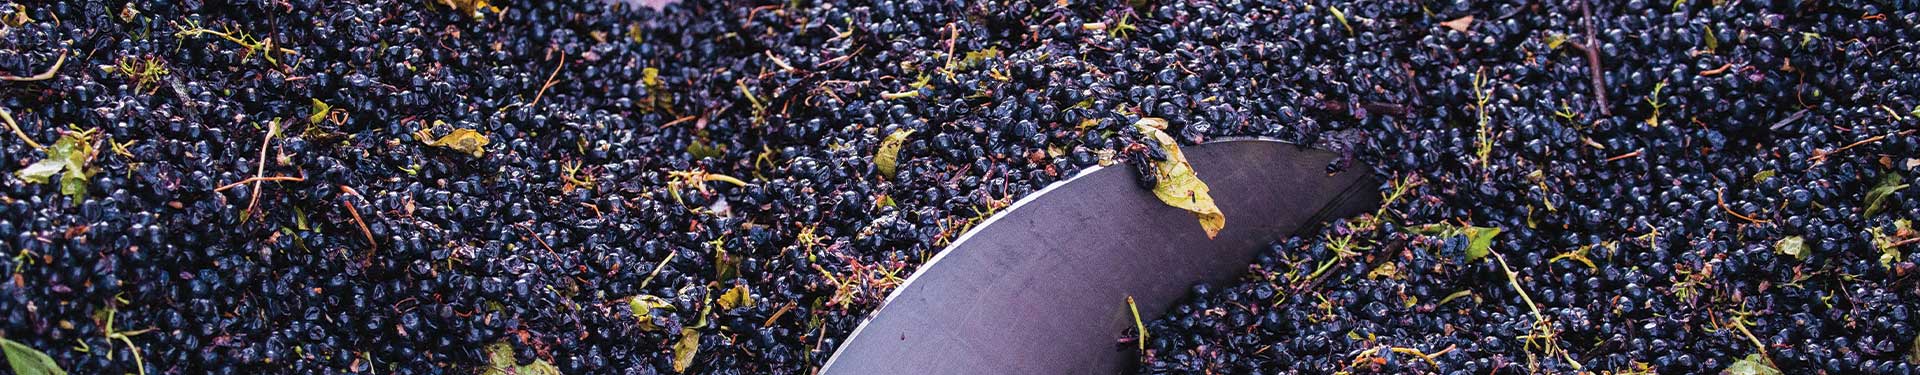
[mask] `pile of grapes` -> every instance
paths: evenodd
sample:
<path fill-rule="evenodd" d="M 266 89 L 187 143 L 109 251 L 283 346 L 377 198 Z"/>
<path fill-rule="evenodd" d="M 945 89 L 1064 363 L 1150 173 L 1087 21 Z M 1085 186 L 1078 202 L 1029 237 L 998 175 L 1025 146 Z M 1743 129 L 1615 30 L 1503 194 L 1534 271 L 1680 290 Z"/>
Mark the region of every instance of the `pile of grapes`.
<path fill-rule="evenodd" d="M 1342 152 L 1331 168 L 1373 172 L 1388 203 L 1378 212 L 1331 223 L 1321 234 L 1278 241 L 1237 285 L 1202 287 L 1143 332 L 1115 332 L 1117 351 L 1144 336 L 1141 373 L 1195 373 L 1911 373 L 1920 370 L 1920 285 L 1914 279 L 1920 205 L 1909 185 L 1920 172 L 1920 5 L 1910 1 L 1237 1 L 928 0 L 731 2 L 688 0 L 658 8 L 600 1 L 372 0 L 0 1 L 0 348 L 15 372 L 54 368 L 77 374 L 425 373 L 543 374 L 812 373 L 888 292 L 957 236 L 1028 193 L 1094 165 L 1154 162 L 1166 153 L 1131 125 L 1157 117 L 1186 145 L 1224 136 L 1263 136 Z"/>

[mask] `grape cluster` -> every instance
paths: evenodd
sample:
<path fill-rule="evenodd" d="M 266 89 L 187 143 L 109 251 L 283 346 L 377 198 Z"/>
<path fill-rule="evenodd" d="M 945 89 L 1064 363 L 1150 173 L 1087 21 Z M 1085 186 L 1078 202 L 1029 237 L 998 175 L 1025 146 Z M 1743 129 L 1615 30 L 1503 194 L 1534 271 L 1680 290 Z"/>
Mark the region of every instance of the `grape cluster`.
<path fill-rule="evenodd" d="M 1357 113 L 1351 121 L 1335 116 L 1332 128 L 1361 132 L 1354 155 L 1387 183 L 1379 189 L 1388 202 L 1379 212 L 1333 223 L 1319 232 L 1275 242 L 1234 286 L 1195 286 L 1189 299 L 1148 324 L 1141 373 L 1672 373 L 1904 374 L 1920 372 L 1920 286 L 1913 280 L 1919 206 L 1907 186 L 1920 174 L 1920 95 L 1917 3 L 1747 1 L 1575 2 L 1485 2 L 1417 5 L 1399 2 L 1316 3 L 1310 7 L 1164 5 L 1146 19 L 1165 22 L 1184 14 L 1231 13 L 1211 28 L 1262 27 L 1266 18 L 1306 20 L 1223 47 L 1308 41 L 1354 62 L 1328 67 L 1292 65 L 1291 70 L 1331 70 L 1324 84 L 1400 94 L 1335 106 Z M 1384 100 L 1406 116 L 1367 116 L 1369 100 Z M 1362 80 L 1396 74 L 1398 79 L 1379 84 Z"/>

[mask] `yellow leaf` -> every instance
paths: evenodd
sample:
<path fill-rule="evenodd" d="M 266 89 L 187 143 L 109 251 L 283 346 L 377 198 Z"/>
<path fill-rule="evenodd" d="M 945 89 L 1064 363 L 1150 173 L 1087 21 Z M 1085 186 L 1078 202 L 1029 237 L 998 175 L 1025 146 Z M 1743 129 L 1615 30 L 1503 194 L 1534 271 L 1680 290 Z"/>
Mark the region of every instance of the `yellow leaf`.
<path fill-rule="evenodd" d="M 633 314 L 638 318 L 640 327 L 645 331 L 651 331 L 659 328 L 654 324 L 651 312 L 656 309 L 673 310 L 673 306 L 665 300 L 659 297 L 651 295 L 639 295 L 628 301 Z"/>
<path fill-rule="evenodd" d="M 484 147 L 490 143 L 489 137 L 471 129 L 456 129 L 448 134 L 436 140 L 425 142 L 430 146 L 445 147 L 477 157 L 482 157 L 485 152 Z"/>
<path fill-rule="evenodd" d="M 699 349 L 700 334 L 697 330 L 690 328 L 683 328 L 681 337 L 673 346 L 673 367 L 676 372 L 684 372 L 692 364 L 694 357 Z"/>
<path fill-rule="evenodd" d="M 902 129 L 894 131 L 883 140 L 877 153 L 874 158 L 874 162 L 882 175 L 889 178 L 893 176 L 896 170 L 898 157 L 901 149 L 907 137 L 915 131 Z"/>
<path fill-rule="evenodd" d="M 1152 190 L 1164 203 L 1193 213 L 1210 239 L 1214 238 L 1225 225 L 1225 217 L 1209 193 L 1210 189 L 1197 175 L 1182 153 L 1176 141 L 1164 131 L 1167 125 L 1165 119 L 1153 118 L 1144 118 L 1133 124 L 1141 133 L 1149 135 L 1165 149 L 1167 159 L 1158 163 L 1155 167 L 1158 182 Z"/>
<path fill-rule="evenodd" d="M 309 119 L 309 123 L 317 124 L 326 119 L 331 111 L 332 107 L 328 104 L 316 99 L 310 99 L 312 110 Z"/>
<path fill-rule="evenodd" d="M 750 289 L 744 284 L 737 284 L 720 297 L 718 302 L 724 310 L 731 310 L 740 307 L 753 307 L 755 302 L 751 295 Z"/>

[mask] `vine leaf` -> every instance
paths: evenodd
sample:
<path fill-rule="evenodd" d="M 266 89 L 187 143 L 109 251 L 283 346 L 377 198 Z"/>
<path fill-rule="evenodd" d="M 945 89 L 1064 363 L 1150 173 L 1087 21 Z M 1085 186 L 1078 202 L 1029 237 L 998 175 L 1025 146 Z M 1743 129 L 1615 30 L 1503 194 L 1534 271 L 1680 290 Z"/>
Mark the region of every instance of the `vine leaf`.
<path fill-rule="evenodd" d="M 88 169 L 87 164 L 96 150 L 89 140 L 93 133 L 89 132 L 69 132 L 64 135 L 53 145 L 45 150 L 47 157 L 16 172 L 16 176 L 30 183 L 50 183 L 52 175 L 63 172 L 59 182 L 61 192 L 73 198 L 76 203 L 87 195 L 88 180 L 95 172 Z"/>
<path fill-rule="evenodd" d="M 1752 354 L 1743 359 L 1735 362 L 1727 368 L 1726 373 L 1733 375 L 1782 375 L 1783 373 L 1769 364 L 1758 354 Z"/>
<path fill-rule="evenodd" d="M 4 355 L 13 372 L 18 375 L 65 375 L 68 373 L 62 369 L 45 353 L 21 343 L 0 337 L 0 349 L 4 349 Z"/>
<path fill-rule="evenodd" d="M 1865 215 L 1870 217 L 1882 211 L 1886 208 L 1885 204 L 1888 197 L 1898 191 L 1908 187 L 1908 184 L 1902 184 L 1902 177 L 1897 173 L 1887 173 L 1875 187 L 1868 191 L 1865 197 L 1866 203 Z"/>
<path fill-rule="evenodd" d="M 692 364 L 693 360 L 699 349 L 701 334 L 698 330 L 691 328 L 683 328 L 681 337 L 673 346 L 673 366 L 675 371 L 683 373 Z"/>
<path fill-rule="evenodd" d="M 476 157 L 483 157 L 485 152 L 484 147 L 490 143 L 490 139 L 485 135 L 477 131 L 469 129 L 455 129 L 446 135 L 431 141 L 427 141 L 425 136 L 418 137 L 429 146 L 444 147 Z"/>
<path fill-rule="evenodd" d="M 897 130 L 888 135 L 881 143 L 878 153 L 874 157 L 874 162 L 879 171 L 885 176 L 891 178 L 895 173 L 900 152 L 906 140 L 914 131 L 902 129 L 903 130 Z"/>
<path fill-rule="evenodd" d="M 1224 215 L 1211 196 L 1208 185 L 1198 177 L 1173 138 L 1165 132 L 1167 123 L 1164 119 L 1154 118 L 1144 118 L 1134 123 L 1135 128 L 1142 133 L 1147 135 L 1164 149 L 1167 160 L 1156 162 L 1153 170 L 1157 182 L 1152 190 L 1157 197 L 1168 205 L 1186 210 L 1194 214 L 1210 239 L 1215 238 L 1225 225 Z"/>
<path fill-rule="evenodd" d="M 1494 237 L 1501 233 L 1502 229 L 1497 227 L 1486 227 L 1468 226 L 1461 229 L 1470 241 L 1466 250 L 1466 259 L 1470 262 L 1483 258 L 1490 254 L 1492 242 Z"/>
<path fill-rule="evenodd" d="M 1776 241 L 1774 245 L 1776 252 L 1792 256 L 1798 259 L 1804 259 L 1807 254 L 1807 250 L 1804 238 L 1801 236 L 1789 236 Z"/>
<path fill-rule="evenodd" d="M 731 310 L 740 307 L 753 307 L 755 302 L 748 287 L 744 284 L 737 284 L 719 298 L 717 302 L 724 310 Z"/>
<path fill-rule="evenodd" d="M 514 355 L 514 349 L 508 341 L 503 339 L 488 346 L 489 367 L 481 374 L 486 375 L 562 375 L 556 366 L 543 359 L 537 359 L 526 365 L 517 365 Z"/>

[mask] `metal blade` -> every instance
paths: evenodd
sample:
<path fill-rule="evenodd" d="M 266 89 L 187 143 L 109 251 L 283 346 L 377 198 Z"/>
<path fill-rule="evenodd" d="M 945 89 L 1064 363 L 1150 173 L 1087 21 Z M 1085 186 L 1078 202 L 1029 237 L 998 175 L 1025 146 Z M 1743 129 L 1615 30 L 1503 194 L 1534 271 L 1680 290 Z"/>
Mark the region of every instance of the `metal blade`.
<path fill-rule="evenodd" d="M 1326 167 L 1336 154 L 1267 140 L 1231 140 L 1186 147 L 1185 153 L 1225 214 L 1227 226 L 1210 241 L 1192 214 L 1164 204 L 1134 181 L 1134 172 L 1124 166 L 1093 168 L 1030 195 L 966 234 L 919 269 L 878 308 L 830 358 L 821 374 L 1112 374 L 1129 370 L 1138 357 L 1131 345 L 1115 345 L 1123 332 L 1135 324 L 1125 298 L 1134 296 L 1143 319 L 1153 319 L 1197 283 L 1229 281 L 1245 273 L 1252 257 L 1272 240 L 1316 226 L 1323 221 L 1371 210 L 1378 206 L 1377 183 L 1360 171 L 1328 176 Z"/>

